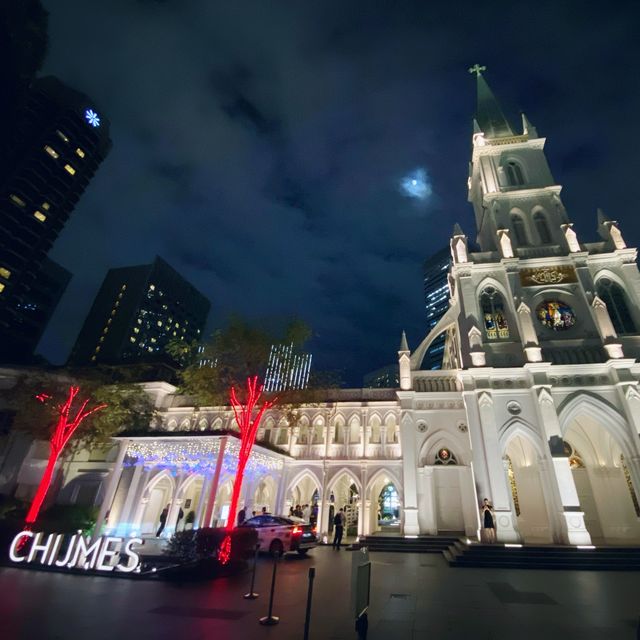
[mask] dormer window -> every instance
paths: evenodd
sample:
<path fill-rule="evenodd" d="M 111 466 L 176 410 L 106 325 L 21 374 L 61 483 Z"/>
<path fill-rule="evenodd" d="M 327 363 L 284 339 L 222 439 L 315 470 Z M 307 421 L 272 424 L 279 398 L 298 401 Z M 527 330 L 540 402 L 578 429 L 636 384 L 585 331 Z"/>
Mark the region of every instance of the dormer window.
<path fill-rule="evenodd" d="M 507 162 L 505 169 L 506 174 L 509 187 L 510 186 L 521 186 L 525 184 L 524 175 L 522 168 L 518 162 L 512 160 Z"/>

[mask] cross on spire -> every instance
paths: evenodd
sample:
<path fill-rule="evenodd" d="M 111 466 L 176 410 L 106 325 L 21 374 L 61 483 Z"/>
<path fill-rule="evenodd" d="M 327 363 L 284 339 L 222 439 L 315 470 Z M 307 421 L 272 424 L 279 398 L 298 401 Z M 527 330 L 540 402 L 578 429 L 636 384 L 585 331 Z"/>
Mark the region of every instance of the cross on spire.
<path fill-rule="evenodd" d="M 483 71 L 486 71 L 486 66 L 481 66 L 478 64 L 473 65 L 475 66 L 468 68 L 468 72 L 472 74 L 474 73 L 479 77 Z"/>

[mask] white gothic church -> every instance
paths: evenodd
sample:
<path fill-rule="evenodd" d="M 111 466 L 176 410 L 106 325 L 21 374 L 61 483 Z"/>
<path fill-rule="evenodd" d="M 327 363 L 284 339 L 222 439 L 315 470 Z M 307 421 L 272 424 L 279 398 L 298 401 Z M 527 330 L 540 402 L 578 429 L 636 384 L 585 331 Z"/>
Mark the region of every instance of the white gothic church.
<path fill-rule="evenodd" d="M 437 325 L 412 352 L 403 336 L 399 352 L 400 389 L 335 390 L 323 403 L 302 407 L 296 424 L 290 425 L 274 411 L 264 417 L 257 440 L 276 446 L 255 446 L 240 502 L 250 511 L 262 509 L 287 514 L 291 505 L 313 504 L 320 534 L 330 532 L 333 511 L 346 506 L 351 536 L 392 530 L 408 536 L 457 533 L 476 538 L 480 528 L 479 503 L 487 497 L 495 507 L 498 540 L 508 543 L 611 544 L 640 543 L 640 364 L 640 282 L 635 249 L 627 247 L 617 222 L 598 212 L 599 242 L 585 243 L 576 235 L 545 157 L 544 140 L 523 114 L 521 132 L 514 132 L 481 74 L 477 72 L 478 98 L 467 192 L 474 209 L 478 250 L 471 251 L 464 231 L 456 224 L 451 242 L 450 308 Z M 161 419 L 152 436 L 120 439 L 110 453 L 82 452 L 64 466 L 59 501 L 101 504 L 99 522 L 113 532 L 154 536 L 163 506 L 171 505 L 163 537 L 172 534 L 182 510 L 181 528 L 224 524 L 229 505 L 238 439 L 232 434 L 220 434 L 220 429 L 235 429 L 229 407 L 194 407 L 165 382 L 145 385 L 159 407 Z M 446 333 L 444 370 L 422 371 L 421 362 L 432 340 Z M 20 469 L 18 493 L 36 483 L 42 466 L 35 444 Z"/>

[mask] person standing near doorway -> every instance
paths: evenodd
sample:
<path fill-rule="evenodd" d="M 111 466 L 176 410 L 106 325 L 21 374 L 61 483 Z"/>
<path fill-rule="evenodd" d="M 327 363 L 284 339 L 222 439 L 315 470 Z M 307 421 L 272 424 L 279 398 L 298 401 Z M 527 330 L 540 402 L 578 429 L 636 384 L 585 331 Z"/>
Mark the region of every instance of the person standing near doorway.
<path fill-rule="evenodd" d="M 237 519 L 237 525 L 240 526 L 243 524 L 246 518 L 246 507 L 244 507 L 238 512 Z"/>
<path fill-rule="evenodd" d="M 334 518 L 333 525 L 334 523 L 334 537 L 332 545 L 334 549 L 339 550 L 343 536 L 344 531 L 344 527 L 346 518 L 345 517 L 344 510 L 341 508 Z"/>
<path fill-rule="evenodd" d="M 485 498 L 481 507 L 481 511 L 482 515 L 484 536 L 486 542 L 492 544 L 496 541 L 495 518 L 493 507 L 487 498 Z"/>
<path fill-rule="evenodd" d="M 167 504 L 161 513 L 159 518 L 160 524 L 155 537 L 160 537 L 161 534 L 165 527 L 168 515 L 169 509 L 169 504 Z"/>

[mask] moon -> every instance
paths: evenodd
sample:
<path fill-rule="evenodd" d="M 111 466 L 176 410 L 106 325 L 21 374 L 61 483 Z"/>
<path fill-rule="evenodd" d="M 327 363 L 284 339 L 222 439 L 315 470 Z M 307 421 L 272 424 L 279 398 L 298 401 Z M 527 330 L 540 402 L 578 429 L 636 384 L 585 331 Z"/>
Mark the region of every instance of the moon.
<path fill-rule="evenodd" d="M 402 194 L 407 197 L 423 201 L 428 199 L 432 193 L 432 186 L 427 171 L 423 168 L 416 168 L 410 173 L 400 179 L 399 189 Z"/>

